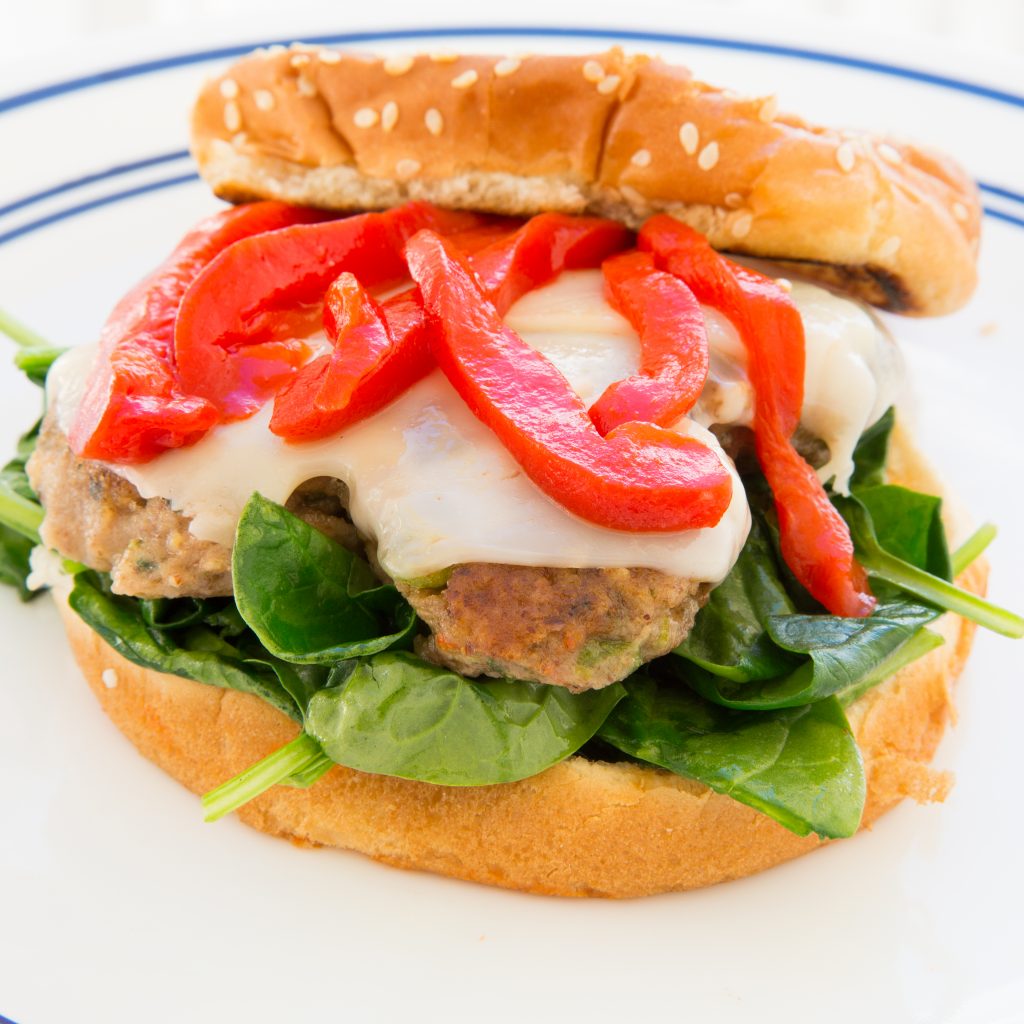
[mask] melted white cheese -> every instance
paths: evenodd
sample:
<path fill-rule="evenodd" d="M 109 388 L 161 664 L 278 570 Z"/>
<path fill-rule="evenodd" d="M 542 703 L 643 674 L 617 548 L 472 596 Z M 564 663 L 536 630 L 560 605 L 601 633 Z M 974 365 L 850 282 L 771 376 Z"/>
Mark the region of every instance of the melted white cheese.
<path fill-rule="evenodd" d="M 741 483 L 711 434 L 691 421 L 679 427 L 716 448 L 733 475 L 733 500 L 715 528 L 673 533 L 630 533 L 605 529 L 576 518 L 537 489 L 494 436 L 471 414 L 440 372 L 432 373 L 379 413 L 331 439 L 290 445 L 269 432 L 270 406 L 251 418 L 215 428 L 197 446 L 168 452 L 141 466 L 110 466 L 136 486 L 143 497 L 166 497 L 174 508 L 192 517 L 191 532 L 198 537 L 230 545 L 239 514 L 253 490 L 282 503 L 303 480 L 322 475 L 339 477 L 350 487 L 350 513 L 359 530 L 377 541 L 377 557 L 393 577 L 412 580 L 455 564 L 478 561 L 559 567 L 647 567 L 699 580 L 718 581 L 729 572 L 749 531 L 749 512 Z M 574 385 L 596 397 L 609 383 L 636 370 L 639 352 L 635 337 L 560 333 L 557 328 L 537 341 Z M 92 353 L 80 349 L 62 358 L 51 373 L 50 389 L 65 431 L 73 415 L 76 391 Z"/>
<path fill-rule="evenodd" d="M 794 282 L 791 294 L 804 322 L 806 349 L 804 391 L 801 424 L 828 445 L 830 460 L 817 471 L 822 483 L 832 479 L 835 489 L 846 494 L 853 467 L 852 454 L 860 435 L 896 400 L 903 378 L 901 358 L 895 345 L 865 307 L 807 282 Z M 557 355 L 547 349 L 544 335 L 535 332 L 559 330 L 572 335 L 575 324 L 585 324 L 588 331 L 600 328 L 603 335 L 636 339 L 629 323 L 604 301 L 602 274 L 597 270 L 566 273 L 553 284 L 529 293 L 511 309 L 507 322 L 561 366 Z M 746 348 L 732 324 L 717 310 L 704 306 L 711 363 L 707 385 L 691 416 L 702 425 L 750 425 L 753 414 L 753 390 L 747 378 Z M 618 364 L 608 382 L 635 371 L 636 361 L 629 370 Z M 602 390 L 581 392 L 588 404 L 596 399 Z M 638 346 L 632 359 L 640 359 Z"/>
<path fill-rule="evenodd" d="M 749 512 L 740 482 L 733 471 L 734 495 L 728 510 L 716 528 L 675 533 L 629 533 L 604 529 L 576 518 L 537 490 L 491 432 L 476 420 L 441 374 L 435 371 L 379 413 L 331 439 L 290 445 L 269 432 L 270 406 L 248 420 L 219 426 L 194 447 L 168 452 L 146 465 L 110 467 L 134 484 L 144 498 L 160 496 L 192 518 L 191 531 L 198 537 L 230 545 L 238 516 L 253 490 L 281 503 L 304 481 L 316 476 L 337 476 L 350 486 L 350 512 L 357 528 L 377 541 L 379 562 L 393 577 L 411 580 L 456 564 L 476 561 L 559 567 L 650 567 L 683 577 L 716 582 L 728 574 L 749 530 Z M 871 318 L 857 306 L 810 285 L 796 285 L 793 296 L 804 313 L 808 340 L 805 424 L 829 444 L 836 474 L 841 476 L 858 435 L 888 405 L 878 380 L 883 344 Z M 566 272 L 556 283 L 530 293 L 512 308 L 506 321 L 530 343 L 552 360 L 588 405 L 610 384 L 637 371 L 640 346 L 628 322 L 603 301 L 600 271 Z M 721 450 L 705 427 L 712 423 L 750 423 L 752 394 L 745 373 L 745 350 L 732 325 L 716 311 L 706 309 L 712 373 L 695 415 L 675 427 Z M 93 351 L 77 349 L 61 359 L 51 372 L 49 388 L 65 433 L 77 407 Z"/>

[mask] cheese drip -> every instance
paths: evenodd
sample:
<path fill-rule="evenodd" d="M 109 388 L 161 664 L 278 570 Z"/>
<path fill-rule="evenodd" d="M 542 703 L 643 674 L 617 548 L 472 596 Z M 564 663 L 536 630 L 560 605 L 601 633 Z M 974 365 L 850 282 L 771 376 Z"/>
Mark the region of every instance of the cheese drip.
<path fill-rule="evenodd" d="M 270 406 L 249 419 L 216 427 L 196 446 L 168 452 L 146 465 L 109 467 L 133 483 L 144 498 L 163 497 L 192 520 L 191 532 L 199 538 L 230 545 L 239 513 L 254 490 L 282 503 L 301 482 L 320 475 L 341 478 L 350 489 L 350 513 L 357 527 L 376 542 L 380 565 L 396 579 L 420 578 L 457 563 L 483 562 L 560 567 L 646 567 L 701 581 L 719 582 L 731 569 L 749 531 L 749 512 L 741 484 L 725 454 L 721 454 L 735 481 L 732 503 L 716 528 L 674 533 L 632 533 L 609 530 L 577 519 L 536 488 L 490 431 L 471 414 L 440 372 L 434 372 L 376 415 L 325 441 L 289 445 L 269 432 Z M 849 459 L 858 435 L 888 406 L 892 393 L 879 383 L 889 348 L 869 315 L 856 305 L 813 286 L 799 284 L 792 293 L 805 318 L 808 346 L 804 424 L 829 444 L 832 457 L 823 471 L 847 479 Z M 637 372 L 640 346 L 630 324 L 604 302 L 600 271 L 577 271 L 526 295 L 508 314 L 507 323 L 553 362 L 589 406 L 611 382 Z M 692 416 L 675 425 L 677 430 L 698 437 L 721 452 L 707 427 L 713 424 L 750 424 L 752 405 L 744 346 L 727 318 L 705 308 L 712 366 L 708 385 Z M 85 348 L 63 356 L 51 372 L 49 388 L 65 433 L 73 417 L 94 352 Z"/>

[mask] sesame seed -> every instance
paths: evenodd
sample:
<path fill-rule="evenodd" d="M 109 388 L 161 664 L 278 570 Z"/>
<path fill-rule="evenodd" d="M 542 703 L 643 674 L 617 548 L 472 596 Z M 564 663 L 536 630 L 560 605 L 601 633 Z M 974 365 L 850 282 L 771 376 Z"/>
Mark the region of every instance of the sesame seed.
<path fill-rule="evenodd" d="M 952 207 L 953 216 L 960 222 L 966 222 L 969 216 L 969 212 L 966 206 L 960 202 L 955 202 Z"/>
<path fill-rule="evenodd" d="M 398 120 L 399 112 L 397 104 L 393 101 L 388 101 L 383 106 L 381 112 L 381 126 L 385 132 L 390 132 L 395 126 Z"/>
<path fill-rule="evenodd" d="M 298 69 L 310 64 L 311 58 L 309 54 L 305 53 L 296 53 L 290 57 L 290 63 L 292 67 Z"/>
<path fill-rule="evenodd" d="M 647 149 L 640 149 L 633 153 L 630 162 L 637 167 L 646 167 L 650 166 L 652 159 L 651 152 Z"/>
<path fill-rule="evenodd" d="M 892 236 L 885 241 L 879 248 L 878 253 L 881 258 L 886 259 L 893 257 L 897 253 L 901 246 L 901 238 L 897 236 Z"/>
<path fill-rule="evenodd" d="M 690 121 L 682 125 L 679 130 L 679 139 L 682 146 L 688 155 L 692 155 L 696 153 L 699 143 L 699 131 L 696 125 Z"/>
<path fill-rule="evenodd" d="M 743 198 L 741 194 L 737 192 L 729 192 L 724 198 L 724 202 L 725 206 L 731 209 L 735 209 L 742 205 Z"/>
<path fill-rule="evenodd" d="M 353 122 L 356 127 L 366 129 L 375 126 L 379 120 L 379 116 L 376 110 L 368 107 L 364 107 L 357 110 L 353 117 Z"/>
<path fill-rule="evenodd" d="M 241 115 L 237 102 L 230 101 L 225 104 L 224 111 L 224 124 L 228 131 L 233 133 L 238 131 L 241 127 Z"/>
<path fill-rule="evenodd" d="M 612 74 L 606 77 L 597 84 L 596 88 L 599 93 L 603 95 L 607 95 L 616 91 L 620 84 L 621 80 L 620 76 Z"/>
<path fill-rule="evenodd" d="M 635 209 L 642 210 L 648 206 L 648 200 L 637 190 L 627 185 L 622 185 L 619 191 L 622 197 Z"/>
<path fill-rule="evenodd" d="M 880 157 L 891 164 L 900 164 L 902 161 L 902 156 L 899 151 L 889 144 L 885 143 L 878 144 L 877 150 Z"/>
<path fill-rule="evenodd" d="M 474 69 L 469 69 L 452 79 L 451 84 L 454 88 L 461 89 L 465 89 L 469 88 L 477 82 L 479 77 L 478 72 Z"/>
<path fill-rule="evenodd" d="M 408 72 L 412 67 L 415 59 L 410 55 L 391 56 L 383 61 L 383 70 L 388 74 L 392 76 L 400 76 Z"/>
<path fill-rule="evenodd" d="M 116 671 L 112 668 L 108 668 L 103 670 L 101 677 L 102 682 L 107 689 L 112 689 L 116 687 L 118 682 L 118 677 Z"/>
<path fill-rule="evenodd" d="M 246 132 L 242 131 L 233 134 L 231 141 L 232 145 L 236 148 L 240 148 L 248 143 L 248 136 Z"/>
<path fill-rule="evenodd" d="M 712 169 L 717 163 L 719 159 L 719 146 L 717 142 L 713 141 L 704 146 L 699 155 L 697 162 L 700 169 L 707 171 Z"/>
<path fill-rule="evenodd" d="M 749 234 L 752 225 L 753 217 L 751 213 L 742 213 L 734 219 L 730 227 L 731 233 L 735 238 L 740 239 Z"/>
<path fill-rule="evenodd" d="M 222 97 L 229 100 L 237 98 L 239 94 L 239 87 L 236 81 L 231 78 L 224 78 L 220 83 L 219 89 Z"/>
<path fill-rule="evenodd" d="M 602 65 L 596 60 L 587 60 L 582 67 L 582 72 L 583 76 L 588 82 L 597 83 L 601 81 L 605 76 L 605 71 Z"/>
<path fill-rule="evenodd" d="M 774 281 L 779 288 L 788 293 L 792 291 L 792 283 L 789 279 L 783 278 L 778 278 Z"/>
<path fill-rule="evenodd" d="M 497 62 L 494 67 L 494 74 L 498 77 L 506 77 L 511 75 L 521 67 L 521 60 L 514 58 L 506 58 Z"/>
<path fill-rule="evenodd" d="M 302 75 L 299 75 L 296 80 L 296 87 L 299 94 L 305 97 L 311 97 L 315 96 L 317 92 L 315 84 L 309 79 Z"/>
<path fill-rule="evenodd" d="M 430 60 L 437 63 L 453 63 L 459 59 L 458 53 L 453 51 L 436 51 L 429 55 Z"/>
<path fill-rule="evenodd" d="M 337 51 L 324 49 L 326 50 L 320 50 L 318 56 L 320 61 L 325 64 L 332 65 L 340 63 L 342 59 L 342 55 Z"/>
<path fill-rule="evenodd" d="M 253 100 L 257 108 L 263 111 L 269 111 L 273 109 L 276 101 L 274 95 L 271 91 L 264 89 L 259 89 L 254 91 L 253 96 Z"/>
<path fill-rule="evenodd" d="M 395 172 L 399 179 L 407 179 L 417 174 L 421 168 L 420 162 L 414 159 L 408 158 L 403 158 L 398 161 L 395 166 Z"/>
<path fill-rule="evenodd" d="M 853 146 L 848 142 L 844 142 L 837 147 L 835 155 L 836 162 L 843 172 L 848 173 L 853 170 L 856 160 L 856 155 Z"/>
<path fill-rule="evenodd" d="M 424 122 L 427 129 L 432 135 L 437 136 L 442 134 L 444 126 L 444 121 L 441 112 L 436 108 L 429 108 L 425 113 L 424 118 Z"/>
<path fill-rule="evenodd" d="M 778 111 L 778 99 L 774 96 L 770 96 L 762 102 L 758 112 L 758 116 L 759 120 L 765 123 L 769 123 L 773 121 L 777 115 Z"/>

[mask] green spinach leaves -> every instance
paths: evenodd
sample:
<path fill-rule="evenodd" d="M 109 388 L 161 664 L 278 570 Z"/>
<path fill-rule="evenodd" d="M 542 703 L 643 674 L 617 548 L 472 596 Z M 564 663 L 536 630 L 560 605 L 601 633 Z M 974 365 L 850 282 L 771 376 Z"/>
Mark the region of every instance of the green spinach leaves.
<path fill-rule="evenodd" d="M 860 755 L 840 704 L 833 698 L 794 708 L 756 714 L 734 711 L 716 706 L 677 684 L 640 671 L 627 682 L 628 697 L 614 709 L 600 731 L 600 738 L 627 754 L 702 783 L 764 813 L 801 836 L 813 831 L 832 838 L 852 835 L 859 827 L 865 794 L 865 781 Z"/>
<path fill-rule="evenodd" d="M 232 558 L 233 587 L 238 610 L 271 653 L 293 663 L 331 664 L 348 658 L 371 655 L 400 646 L 408 646 L 417 622 L 415 614 L 393 586 L 380 585 L 367 563 L 280 506 L 255 493 L 248 502 L 238 524 Z"/>
<path fill-rule="evenodd" d="M 626 691 L 619 685 L 575 695 L 559 687 L 504 679 L 476 682 L 402 652 L 360 660 L 341 686 L 324 689 L 311 698 L 305 727 L 334 761 L 364 771 L 453 786 L 479 786 L 513 781 L 539 773 L 574 752 L 593 736 Z"/>

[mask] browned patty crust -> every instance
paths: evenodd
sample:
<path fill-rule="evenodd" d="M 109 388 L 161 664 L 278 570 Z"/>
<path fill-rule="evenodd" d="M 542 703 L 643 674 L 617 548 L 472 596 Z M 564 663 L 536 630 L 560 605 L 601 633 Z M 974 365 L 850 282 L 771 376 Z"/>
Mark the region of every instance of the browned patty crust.
<path fill-rule="evenodd" d="M 443 589 L 419 589 L 399 584 L 402 592 L 434 633 L 423 646 L 423 655 L 466 675 L 504 675 L 564 686 L 575 691 L 605 686 L 630 674 L 636 667 L 671 650 L 686 637 L 709 586 L 649 569 L 556 569 L 474 563 L 455 567 Z M 174 511 L 164 498 L 143 499 L 134 486 L 101 463 L 76 457 L 52 415 L 46 418 L 28 473 L 47 513 L 40 533 L 45 543 L 67 557 L 111 575 L 114 591 L 142 598 L 226 596 L 232 594 L 230 548 L 192 536 L 187 515 Z M 355 551 L 362 543 L 347 515 L 347 488 L 340 481 L 322 477 L 306 482 L 288 499 L 288 508 L 320 531 Z"/>
<path fill-rule="evenodd" d="M 672 650 L 687 635 L 710 586 L 650 569 L 562 569 L 476 563 L 456 567 L 442 589 L 420 589 L 399 584 L 399 589 L 433 631 L 419 653 L 469 676 L 487 675 L 536 680 L 563 686 L 574 692 L 602 687 L 624 678 L 641 665 Z"/>

